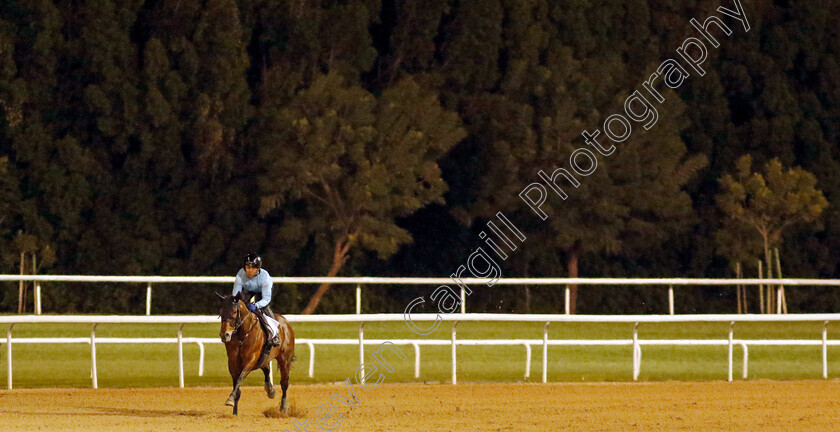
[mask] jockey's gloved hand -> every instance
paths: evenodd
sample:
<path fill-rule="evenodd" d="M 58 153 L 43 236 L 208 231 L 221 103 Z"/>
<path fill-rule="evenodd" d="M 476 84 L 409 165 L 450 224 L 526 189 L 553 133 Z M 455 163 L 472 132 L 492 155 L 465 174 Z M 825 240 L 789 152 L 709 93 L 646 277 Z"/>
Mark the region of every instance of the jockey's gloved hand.
<path fill-rule="evenodd" d="M 257 304 L 249 303 L 247 306 L 248 309 L 253 312 L 256 312 L 258 308 L 256 305 Z"/>

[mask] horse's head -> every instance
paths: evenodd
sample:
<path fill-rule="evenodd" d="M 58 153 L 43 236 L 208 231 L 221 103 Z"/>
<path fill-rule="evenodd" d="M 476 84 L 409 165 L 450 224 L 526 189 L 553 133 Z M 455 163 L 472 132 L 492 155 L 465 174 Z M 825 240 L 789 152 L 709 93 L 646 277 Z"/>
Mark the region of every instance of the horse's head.
<path fill-rule="evenodd" d="M 235 296 L 223 296 L 217 293 L 221 303 L 220 312 L 221 322 L 220 337 L 223 343 L 229 342 L 234 334 L 242 324 L 247 316 L 247 310 L 239 295 Z"/>

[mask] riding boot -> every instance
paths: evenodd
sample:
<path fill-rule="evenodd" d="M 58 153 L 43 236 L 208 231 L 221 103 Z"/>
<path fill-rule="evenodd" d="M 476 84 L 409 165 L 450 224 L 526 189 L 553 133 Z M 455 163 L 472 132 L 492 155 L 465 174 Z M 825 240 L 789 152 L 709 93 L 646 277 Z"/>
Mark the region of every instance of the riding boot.
<path fill-rule="evenodd" d="M 275 346 L 280 345 L 279 337 L 275 334 L 273 337 L 267 340 L 266 344 L 270 346 Z M 274 314 L 271 310 L 269 306 L 265 306 L 262 310 L 264 315 L 270 317 L 274 320 Z M 267 333 L 265 334 L 269 334 L 273 333 L 268 329 L 268 324 L 264 317 L 262 321 Z"/>

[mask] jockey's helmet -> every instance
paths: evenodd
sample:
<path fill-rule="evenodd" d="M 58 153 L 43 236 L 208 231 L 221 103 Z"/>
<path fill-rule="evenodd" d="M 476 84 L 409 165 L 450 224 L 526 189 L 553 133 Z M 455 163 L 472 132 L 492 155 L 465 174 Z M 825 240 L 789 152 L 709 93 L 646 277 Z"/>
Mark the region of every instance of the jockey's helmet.
<path fill-rule="evenodd" d="M 251 253 L 247 254 L 245 259 L 244 264 L 245 267 L 250 266 L 258 268 L 261 268 L 262 262 L 261 258 L 258 254 L 254 253 Z"/>

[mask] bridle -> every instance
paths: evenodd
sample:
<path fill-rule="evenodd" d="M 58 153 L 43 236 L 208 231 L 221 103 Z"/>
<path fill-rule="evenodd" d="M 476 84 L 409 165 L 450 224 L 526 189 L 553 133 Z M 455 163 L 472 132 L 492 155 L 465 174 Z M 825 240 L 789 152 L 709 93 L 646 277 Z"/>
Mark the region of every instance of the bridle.
<path fill-rule="evenodd" d="M 241 308 L 239 304 L 240 300 L 236 300 L 235 304 L 236 312 L 236 316 L 234 320 L 234 324 L 233 328 L 232 335 L 237 333 L 243 325 L 245 320 L 242 316 Z M 239 343 L 242 344 L 245 338 L 256 325 L 256 322 L 246 331 L 244 336 L 240 339 Z"/>

